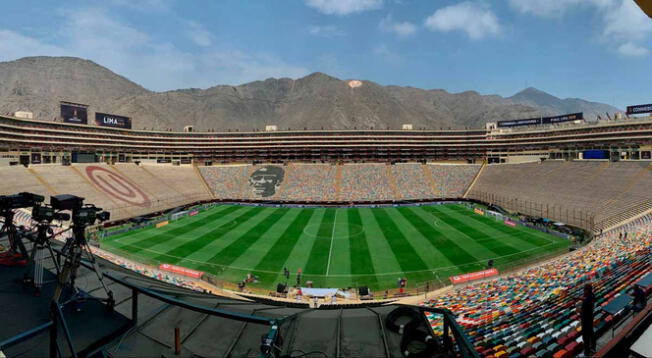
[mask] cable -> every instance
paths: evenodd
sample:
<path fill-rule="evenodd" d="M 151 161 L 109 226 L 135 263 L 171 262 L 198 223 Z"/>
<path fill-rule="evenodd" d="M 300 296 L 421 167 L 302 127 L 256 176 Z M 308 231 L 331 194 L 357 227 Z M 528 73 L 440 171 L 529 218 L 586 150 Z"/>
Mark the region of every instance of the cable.
<path fill-rule="evenodd" d="M 305 357 L 311 354 L 319 354 L 323 356 L 324 357 L 328 358 L 328 355 L 325 353 L 321 351 L 314 351 L 306 352 L 297 349 L 290 352 L 289 355 L 288 355 L 284 357 L 295 358 Z M 296 352 L 298 352 L 303 353 L 300 355 L 291 355 Z"/>

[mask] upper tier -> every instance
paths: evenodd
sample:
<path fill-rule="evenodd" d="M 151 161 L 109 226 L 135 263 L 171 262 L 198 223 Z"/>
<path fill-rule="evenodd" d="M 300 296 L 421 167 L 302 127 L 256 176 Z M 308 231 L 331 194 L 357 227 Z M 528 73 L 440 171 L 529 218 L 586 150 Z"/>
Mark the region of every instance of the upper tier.
<path fill-rule="evenodd" d="M 98 153 L 149 153 L 186 155 L 198 160 L 237 161 L 278 160 L 382 160 L 482 159 L 491 153 L 564 150 L 568 149 L 629 148 L 652 144 L 652 118 L 644 118 L 544 128 L 528 128 L 516 130 L 324 130 L 257 132 L 194 132 L 196 133 L 129 130 L 22 119 L 10 117 L 0 117 L 0 148 L 9 151 L 34 150 L 66 152 L 73 151 L 92 151 Z"/>

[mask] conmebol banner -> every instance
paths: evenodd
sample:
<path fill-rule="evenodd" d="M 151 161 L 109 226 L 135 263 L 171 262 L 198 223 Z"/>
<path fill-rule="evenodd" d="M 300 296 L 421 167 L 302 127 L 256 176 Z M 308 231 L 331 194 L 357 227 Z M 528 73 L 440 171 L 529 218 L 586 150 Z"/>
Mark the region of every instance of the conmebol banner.
<path fill-rule="evenodd" d="M 120 128 L 127 129 L 132 129 L 131 119 L 128 117 L 110 114 L 102 113 L 97 112 L 95 115 L 95 119 L 96 125 L 100 126 Z"/>
<path fill-rule="evenodd" d="M 530 119 L 511 120 L 503 121 L 498 121 L 497 124 L 498 127 L 513 127 L 520 126 L 537 125 L 541 124 L 541 118 L 532 118 Z"/>
<path fill-rule="evenodd" d="M 644 105 L 640 105 L 628 106 L 627 109 L 627 114 L 632 114 L 651 113 L 652 111 L 652 104 L 646 104 Z"/>
<path fill-rule="evenodd" d="M 475 280 L 481 279 L 498 275 L 498 271 L 495 267 L 490 269 L 459 275 L 453 276 L 450 277 L 451 282 L 454 284 L 462 283 Z"/>
<path fill-rule="evenodd" d="M 87 114 L 87 110 L 88 106 L 86 105 L 67 102 L 60 102 L 60 114 L 62 118 L 64 123 L 84 124 L 88 124 Z"/>
<path fill-rule="evenodd" d="M 200 278 L 203 276 L 204 272 L 194 270 L 179 266 L 168 264 L 160 264 L 159 269 L 170 272 L 174 273 L 193 278 Z"/>

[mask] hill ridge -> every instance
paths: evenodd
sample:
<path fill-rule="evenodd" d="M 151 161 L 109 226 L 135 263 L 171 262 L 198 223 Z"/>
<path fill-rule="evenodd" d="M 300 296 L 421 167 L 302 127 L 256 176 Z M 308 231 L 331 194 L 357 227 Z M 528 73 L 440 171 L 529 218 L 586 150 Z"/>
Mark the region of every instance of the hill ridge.
<path fill-rule="evenodd" d="M 91 117 L 95 111 L 129 116 L 133 118 L 134 128 L 180 129 L 187 125 L 194 125 L 197 130 L 243 130 L 262 129 L 265 125 L 274 124 L 280 129 L 306 129 L 401 128 L 401 124 L 410 123 L 416 128 L 483 128 L 486 122 L 583 111 L 588 118 L 607 111 L 614 112 L 616 108 L 604 104 L 571 98 L 561 99 L 534 88 L 526 89 L 506 98 L 496 95 L 484 95 L 472 90 L 455 93 L 440 89 L 424 89 L 381 84 L 361 79 L 340 79 L 322 72 L 315 72 L 301 78 L 270 78 L 237 85 L 216 85 L 205 89 L 189 88 L 158 92 L 152 91 L 92 61 L 74 57 L 33 56 L 0 63 L 0 112 L 7 113 L 22 110 L 32 111 L 37 119 L 48 120 L 58 116 L 58 101 L 62 100 L 88 104 Z"/>

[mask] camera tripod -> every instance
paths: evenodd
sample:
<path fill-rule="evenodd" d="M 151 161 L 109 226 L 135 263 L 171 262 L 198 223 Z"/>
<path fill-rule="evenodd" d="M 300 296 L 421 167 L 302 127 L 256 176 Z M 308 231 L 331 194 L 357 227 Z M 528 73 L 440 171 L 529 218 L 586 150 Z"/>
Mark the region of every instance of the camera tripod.
<path fill-rule="evenodd" d="M 7 235 L 10 246 L 8 252 L 4 253 L 0 259 L 0 265 L 11 266 L 16 266 L 20 265 L 23 266 L 27 264 L 28 253 L 22 241 L 19 236 L 17 227 L 14 224 L 14 214 L 13 210 L 3 208 L 0 212 L 0 217 L 4 217 L 4 222 L 2 227 L 0 230 L 0 237 Z"/>
<path fill-rule="evenodd" d="M 105 302 L 110 310 L 114 309 L 115 303 L 112 291 L 108 289 L 103 279 L 103 275 L 97 262 L 91 251 L 85 236 L 85 225 L 73 224 L 72 229 L 73 234 L 66 242 L 62 250 L 65 258 L 62 269 L 58 277 L 58 284 L 53 299 L 56 303 L 61 303 L 64 291 L 69 290 L 70 294 L 70 299 L 66 302 L 78 302 L 86 298 L 90 298 L 100 301 Z M 82 292 L 75 284 L 79 269 L 81 265 L 83 256 L 90 262 L 97 277 L 107 295 L 107 298 L 90 297 Z"/>
<path fill-rule="evenodd" d="M 42 287 L 44 283 L 43 279 L 44 275 L 44 262 L 46 258 L 47 250 L 54 264 L 57 276 L 60 274 L 60 268 L 55 256 L 49 240 L 69 230 L 62 231 L 56 234 L 51 233 L 50 228 L 50 223 L 44 220 L 37 224 L 37 233 L 36 237 L 33 241 L 33 245 L 30 257 L 30 265 L 27 272 L 24 274 L 23 282 L 27 284 L 33 284 L 35 289 L 34 296 L 40 296 Z"/>

